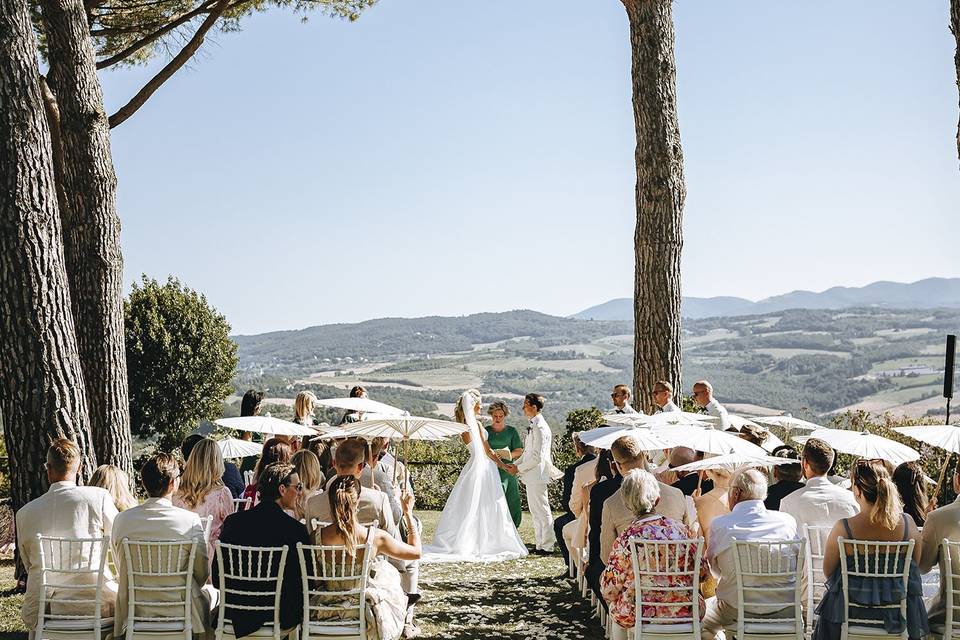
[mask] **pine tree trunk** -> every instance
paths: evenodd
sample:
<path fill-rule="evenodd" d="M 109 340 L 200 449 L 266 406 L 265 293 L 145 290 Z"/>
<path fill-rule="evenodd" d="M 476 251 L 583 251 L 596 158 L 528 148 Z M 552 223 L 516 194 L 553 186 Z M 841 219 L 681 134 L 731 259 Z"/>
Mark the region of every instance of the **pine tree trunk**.
<path fill-rule="evenodd" d="M 122 299 L 122 256 L 120 248 L 120 223 L 116 208 L 116 180 L 111 156 L 109 126 L 95 64 L 95 56 L 82 0 L 42 0 L 42 23 L 46 32 L 50 66 L 48 82 L 56 101 L 62 158 L 59 173 L 66 206 L 62 212 L 65 254 L 80 358 L 83 369 L 94 446 L 100 462 L 117 465 L 133 477 Z"/>
<path fill-rule="evenodd" d="M 681 376 L 681 288 L 682 213 L 685 196 L 682 152 L 677 114 L 674 33 L 671 0 L 622 0 L 629 19 L 632 54 L 633 101 L 637 142 L 635 158 L 637 173 L 636 193 L 637 221 L 635 232 L 635 288 L 634 311 L 635 322 L 634 395 L 639 408 L 653 410 L 652 387 L 657 380 L 671 381 L 679 395 Z"/>
<path fill-rule="evenodd" d="M 955 64 L 957 76 L 957 82 L 958 90 L 960 90 L 960 0 L 951 0 L 951 31 L 956 39 L 955 60 Z M 958 157 L 960 157 L 960 120 L 958 120 L 957 140 L 958 152 Z"/>
<path fill-rule="evenodd" d="M 86 455 L 80 473 L 88 478 L 94 464 L 81 369 L 76 343 L 62 243 L 60 218 L 52 165 L 51 144 L 38 83 L 37 44 L 25 0 L 0 0 L 0 230 L 0 344 L 4 345 L 0 365 L 0 407 L 9 459 L 12 504 L 14 510 L 46 491 L 45 452 L 49 441 L 62 436 L 76 441 Z"/>

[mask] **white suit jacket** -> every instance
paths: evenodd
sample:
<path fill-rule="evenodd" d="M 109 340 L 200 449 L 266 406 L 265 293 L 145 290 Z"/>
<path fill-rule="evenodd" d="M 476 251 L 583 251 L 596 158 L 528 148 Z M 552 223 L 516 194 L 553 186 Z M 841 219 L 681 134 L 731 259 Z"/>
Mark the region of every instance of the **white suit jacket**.
<path fill-rule="evenodd" d="M 16 514 L 16 522 L 18 550 L 28 575 L 26 592 L 21 613 L 24 624 L 30 629 L 36 628 L 40 590 L 40 548 L 36 538 L 37 534 L 54 537 L 89 538 L 110 536 L 117 510 L 109 493 L 102 488 L 77 486 L 74 482 L 54 482 L 45 494 L 23 506 Z M 107 617 L 112 609 L 116 588 L 114 583 L 113 588 L 106 589 L 104 595 L 108 608 L 101 614 Z M 69 599 L 89 597 L 76 590 L 70 590 Z"/>
<path fill-rule="evenodd" d="M 174 506 L 169 498 L 149 498 L 141 505 L 122 512 L 116 518 L 113 529 L 113 544 L 115 560 L 119 575 L 119 588 L 115 618 L 115 636 L 120 637 L 127 621 L 127 574 L 122 542 L 125 538 L 131 541 L 157 541 L 194 540 L 198 541 L 192 572 L 193 627 L 194 633 L 201 633 L 209 627 L 211 605 L 211 591 L 202 589 L 210 574 L 207 547 L 200 518 L 196 513 Z M 174 615 L 175 607 L 143 607 L 137 611 L 137 616 L 151 616 L 168 617 Z M 144 599 L 162 601 L 165 594 L 161 591 L 151 591 L 142 595 Z M 181 583 L 179 578 L 173 580 L 157 577 L 155 586 L 170 586 Z M 182 592 L 169 592 L 170 599 L 179 599 Z"/>
<path fill-rule="evenodd" d="M 725 431 L 731 426 L 727 409 L 714 398 L 712 397 L 710 401 L 704 408 L 709 415 L 719 418 L 718 424 L 716 424 L 714 428 Z"/>
<path fill-rule="evenodd" d="M 563 473 L 553 465 L 551 453 L 552 433 L 545 419 L 538 413 L 536 416 L 530 419 L 530 427 L 525 439 L 523 453 L 516 462 L 519 472 L 520 479 L 526 484 L 547 484 L 552 481 L 563 477 Z"/>

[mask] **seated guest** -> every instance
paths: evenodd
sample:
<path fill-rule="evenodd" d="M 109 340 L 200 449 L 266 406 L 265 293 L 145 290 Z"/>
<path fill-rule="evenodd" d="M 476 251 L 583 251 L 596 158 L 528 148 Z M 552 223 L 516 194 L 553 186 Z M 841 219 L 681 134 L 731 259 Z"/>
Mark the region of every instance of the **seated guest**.
<path fill-rule="evenodd" d="M 330 511 L 336 515 L 333 522 L 315 531 L 316 545 L 344 545 L 351 555 L 355 556 L 359 547 L 369 543 L 374 557 L 370 559 L 370 575 L 367 582 L 368 596 L 372 604 L 376 629 L 368 629 L 368 638 L 378 638 L 382 640 L 396 640 L 401 634 L 410 635 L 405 629 L 405 620 L 407 616 L 408 598 L 402 586 L 400 574 L 381 555 L 403 561 L 415 561 L 421 557 L 421 546 L 419 533 L 412 514 L 414 499 L 412 495 L 404 494 L 402 501 L 403 517 L 406 521 L 407 540 L 406 545 L 379 528 L 362 526 L 358 517 L 361 486 L 357 478 L 351 475 L 340 475 L 332 482 L 325 498 L 329 501 Z M 330 591 L 343 591 L 356 586 L 340 581 L 328 581 L 323 587 Z M 342 601 L 342 596 L 322 596 L 318 597 L 320 603 Z M 330 619 L 321 612 L 320 619 Z"/>
<path fill-rule="evenodd" d="M 722 468 L 705 470 L 705 474 L 713 488 L 694 499 L 698 522 L 701 536 L 705 538 L 705 545 L 709 544 L 711 526 L 716 517 L 729 514 L 728 497 L 731 475 L 729 470 Z"/>
<path fill-rule="evenodd" d="M 321 472 L 324 476 L 324 480 L 321 486 L 326 485 L 326 479 L 335 475 L 333 459 L 334 448 L 331 442 L 320 437 L 311 438 L 307 447 L 317 458 L 319 463 Z"/>
<path fill-rule="evenodd" d="M 636 514 L 628 507 L 622 487 L 604 501 L 601 522 L 600 541 L 600 557 L 606 563 L 615 542 L 622 532 L 634 522 Z M 629 434 L 617 439 L 610 448 L 619 472 L 625 477 L 628 472 L 637 469 L 646 470 L 646 453 L 640 449 L 638 441 Z M 656 513 L 684 525 L 688 524 L 685 498 L 679 490 L 658 482 L 658 499 L 655 509 Z"/>
<path fill-rule="evenodd" d="M 362 412 L 351 410 L 347 410 L 338 422 L 338 426 L 347 423 L 357 422 L 362 420 Z M 357 385 L 351 389 L 349 396 L 351 398 L 367 398 L 367 393 L 364 387 Z"/>
<path fill-rule="evenodd" d="M 595 448 L 580 444 L 586 449 L 593 452 L 591 459 L 578 465 L 574 472 L 569 499 L 566 504 L 575 519 L 563 527 L 562 538 L 568 553 L 579 554 L 585 546 L 587 530 L 589 490 L 597 480 L 598 461 L 602 458 L 607 459 L 606 466 L 609 475 L 609 450 L 603 450 L 598 453 Z"/>
<path fill-rule="evenodd" d="M 16 513 L 17 550 L 27 575 L 27 585 L 21 612 L 23 624 L 32 631 L 38 622 L 41 582 L 40 565 L 40 546 L 37 540 L 38 533 L 48 537 L 95 538 L 109 537 L 117 514 L 117 510 L 109 493 L 101 487 L 77 486 L 76 481 L 82 457 L 80 450 L 74 442 L 66 439 L 57 439 L 47 448 L 46 471 L 49 487 L 46 493 L 22 506 Z M 104 617 L 110 617 L 117 590 L 116 582 L 106 586 L 103 594 L 106 607 L 102 613 Z M 93 594 L 85 594 L 79 590 L 70 590 L 66 598 L 92 598 Z M 86 559 L 76 558 L 76 566 Z"/>
<path fill-rule="evenodd" d="M 393 480 L 380 465 L 380 455 L 387 441 L 387 438 L 374 438 L 366 444 L 366 464 L 360 478 L 361 485 L 376 489 L 384 493 L 387 497 L 396 522 L 401 522 L 401 507 L 399 499 L 399 492 L 395 489 Z"/>
<path fill-rule="evenodd" d="M 306 517 L 306 503 L 310 498 L 323 492 L 323 487 L 325 483 L 325 477 L 321 469 L 320 463 L 316 455 L 308 449 L 302 449 L 293 455 L 290 462 L 294 467 L 304 488 L 298 495 L 294 511 L 296 519 L 303 521 Z"/>
<path fill-rule="evenodd" d="M 231 462 L 223 460 L 223 472 L 221 476 L 222 485 L 228 488 L 232 498 L 239 498 L 243 495 L 244 487 L 243 479 L 240 471 L 236 465 Z M 200 442 L 206 439 L 205 437 L 197 434 L 193 434 L 184 439 L 181 447 L 184 463 L 187 463 L 194 447 Z"/>
<path fill-rule="evenodd" d="M 240 412 L 241 417 L 255 416 L 260 414 L 264 395 L 265 394 L 261 391 L 251 389 L 246 391 L 241 401 Z M 253 471 L 257 461 L 257 456 L 247 456 L 242 459 L 239 470 L 241 474 L 241 483 L 243 482 L 243 478 L 242 474 L 248 471 Z M 248 431 L 244 431 L 240 433 L 240 439 L 250 441 L 252 441 L 252 433 Z M 244 487 L 241 486 L 240 493 L 234 493 L 234 497 L 238 498 L 242 496 Z M 234 490 L 231 485 L 225 482 L 233 494 Z"/>
<path fill-rule="evenodd" d="M 564 529 L 569 524 L 573 523 L 577 518 L 583 506 L 578 504 L 578 513 L 574 514 L 571 506 L 574 489 L 574 483 L 577 470 L 587 463 L 595 459 L 595 455 L 592 448 L 580 442 L 579 433 L 573 433 L 572 439 L 578 460 L 565 469 L 562 486 L 561 504 L 566 510 L 563 514 L 554 519 L 554 530 L 558 546 L 564 559 L 565 566 L 569 566 L 569 560 L 568 541 L 565 537 Z M 580 496 L 576 503 L 581 502 Z"/>
<path fill-rule="evenodd" d="M 745 440 L 757 446 L 762 448 L 769 435 L 768 432 L 756 426 L 749 424 L 744 424 L 737 432 L 740 438 Z"/>
<path fill-rule="evenodd" d="M 935 503 L 928 498 L 926 485 L 927 477 L 917 462 L 904 462 L 895 468 L 892 478 L 904 506 L 904 512 L 912 517 L 917 528 L 923 528 L 928 514 L 935 507 Z"/>
<path fill-rule="evenodd" d="M 395 480 L 395 484 L 402 485 L 404 477 L 407 480 L 406 492 L 413 494 L 412 478 L 407 472 L 405 465 L 402 461 L 397 460 L 396 456 L 390 451 L 391 447 L 391 442 L 388 438 L 385 443 L 380 455 L 380 466 L 389 477 Z"/>
<path fill-rule="evenodd" d="M 587 583 L 600 600 L 602 607 L 607 608 L 600 591 L 600 579 L 605 568 L 605 560 L 602 556 L 601 534 L 602 530 L 603 508 L 606 500 L 620 489 L 622 479 L 616 463 L 612 461 L 610 465 L 611 478 L 600 480 L 590 488 L 588 503 L 588 537 L 587 541 L 588 553 L 588 560 L 584 575 Z M 598 474 L 601 466 L 598 464 Z"/>
<path fill-rule="evenodd" d="M 815 526 L 833 526 L 838 520 L 855 515 L 860 510 L 857 502 L 851 492 L 831 482 L 826 476 L 833 464 L 835 456 L 833 449 L 823 441 L 815 438 L 810 438 L 805 442 L 801 458 L 801 466 L 806 482 L 804 487 L 793 492 L 781 499 L 780 510 L 794 517 L 798 531 L 802 534 L 804 525 Z"/>
<path fill-rule="evenodd" d="M 899 576 L 891 578 L 878 578 L 850 575 L 845 589 L 841 579 L 838 538 L 875 541 L 895 542 L 920 539 L 919 533 L 913 520 L 905 514 L 895 486 L 883 462 L 878 460 L 859 459 L 851 470 L 852 491 L 860 507 L 859 514 L 836 522 L 824 545 L 823 572 L 827 578 L 824 596 L 816 610 L 818 617 L 812 636 L 812 640 L 838 640 L 841 636 L 841 628 L 844 621 L 844 598 L 849 597 L 852 605 L 891 605 L 899 603 L 902 593 L 902 580 Z M 929 633 L 928 617 L 924 606 L 921 579 L 917 564 L 923 547 L 917 544 L 910 559 L 900 555 L 896 567 L 890 565 L 886 570 L 902 571 L 904 562 L 910 562 L 907 595 L 907 621 L 903 620 L 899 608 L 864 608 L 851 606 L 851 618 L 875 620 L 888 634 L 900 634 L 905 626 L 909 638 L 923 638 Z M 876 562 L 868 564 L 861 561 L 869 556 L 860 553 L 861 563 L 856 563 L 852 554 L 847 556 L 848 567 L 855 571 L 868 571 Z"/>
<path fill-rule="evenodd" d="M 692 390 L 692 396 L 695 403 L 700 408 L 705 410 L 707 414 L 715 417 L 719 419 L 715 427 L 723 432 L 731 428 L 728 411 L 713 397 L 713 388 L 710 382 L 705 380 L 701 380 L 694 383 Z"/>
<path fill-rule="evenodd" d="M 620 491 L 627 509 L 634 515 L 633 520 L 619 535 L 614 543 L 601 579 L 601 592 L 616 623 L 622 628 L 633 628 L 636 622 L 635 595 L 635 581 L 629 539 L 637 539 L 648 541 L 672 541 L 693 539 L 693 535 L 687 526 L 677 520 L 658 514 L 654 510 L 660 498 L 661 485 L 648 471 L 633 469 L 625 472 Z M 689 592 L 663 591 L 662 587 L 684 588 L 692 587 L 692 579 L 685 576 L 658 578 L 646 576 L 639 587 L 657 587 L 657 590 L 643 591 L 645 602 L 659 602 L 643 612 L 646 617 L 665 618 L 692 618 L 691 605 L 670 605 L 671 602 L 689 600 Z M 659 563 L 655 569 L 665 572 L 668 555 L 672 567 L 674 562 L 692 569 L 696 554 L 695 546 L 690 546 L 686 556 L 681 562 L 674 554 L 666 554 L 653 559 L 643 554 L 642 547 L 638 547 L 638 561 L 642 567 L 651 561 Z M 705 561 L 701 565 L 701 578 L 709 572 L 709 564 Z M 699 594 L 701 618 L 705 610 L 703 599 Z"/>
<path fill-rule="evenodd" d="M 630 402 L 632 393 L 628 385 L 618 384 L 613 389 L 611 396 L 614 406 L 614 413 L 621 414 L 636 414 L 639 412 L 631 406 Z"/>
<path fill-rule="evenodd" d="M 960 497 L 953 502 L 929 513 L 922 531 L 920 547 L 919 571 L 924 574 L 939 566 L 942 559 L 941 548 L 942 540 L 960 541 Z M 929 620 L 931 627 L 945 624 L 945 605 L 947 598 L 945 591 L 946 581 L 941 580 L 939 593 L 929 609 Z M 960 465 L 954 469 L 952 477 L 954 494 L 960 496 Z M 951 558 L 953 566 L 946 569 L 955 574 L 960 574 L 960 558 Z"/>
<path fill-rule="evenodd" d="M 786 496 L 805 487 L 801 480 L 803 473 L 800 457 L 792 447 L 786 446 L 775 451 L 774 456 L 798 461 L 795 463 L 778 465 L 773 467 L 773 474 L 776 482 L 769 487 L 765 506 L 770 510 L 780 510 L 781 501 Z"/>
<path fill-rule="evenodd" d="M 654 402 L 658 409 L 657 413 L 682 412 L 681 408 L 673 402 L 673 387 L 670 382 L 661 380 L 655 383 L 652 393 Z"/>
<path fill-rule="evenodd" d="M 95 471 L 86 486 L 99 487 L 105 489 L 111 496 L 119 512 L 138 505 L 137 500 L 131 492 L 129 478 L 123 470 L 113 465 L 100 465 Z"/>
<path fill-rule="evenodd" d="M 254 468 L 254 482 L 247 486 L 244 491 L 243 497 L 252 499 L 254 505 L 257 501 L 257 480 L 263 469 L 276 462 L 290 462 L 294 451 L 286 440 L 275 437 L 271 437 L 263 443 L 261 455 Z"/>
<path fill-rule="evenodd" d="M 699 487 L 701 495 L 713 489 L 712 481 L 708 479 L 702 481 L 699 472 L 677 472 L 672 469 L 702 459 L 702 454 L 688 447 L 679 446 L 671 449 L 668 458 L 668 469 L 660 474 L 659 479 L 664 482 L 682 491 L 684 495 L 691 496 Z"/>
<path fill-rule="evenodd" d="M 224 485 L 222 481 L 224 461 L 217 444 L 213 439 L 202 438 L 193 448 L 180 479 L 179 486 L 171 501 L 174 506 L 194 512 L 204 521 L 209 516 L 213 516 L 207 534 L 207 546 L 208 558 L 213 562 L 214 549 L 226 518 L 234 512 L 231 492 Z"/>
<path fill-rule="evenodd" d="M 260 499 L 256 507 L 230 515 L 224 524 L 220 539 L 223 544 L 256 547 L 287 547 L 283 581 L 280 587 L 280 625 L 282 630 L 291 630 L 302 622 L 303 603 L 301 571 L 296 547 L 296 543 L 311 544 L 305 525 L 287 515 L 286 511 L 293 510 L 302 492 L 302 482 L 292 464 L 275 462 L 264 469 L 257 482 Z M 237 638 L 252 634 L 273 619 L 273 611 L 234 609 L 228 605 L 264 605 L 263 597 L 246 600 L 241 596 L 231 596 L 224 615 L 232 624 Z M 226 580 L 226 588 L 255 591 L 262 590 L 263 584 Z M 219 567 L 215 562 L 213 573 L 214 584 L 219 586 Z M 274 585 L 270 584 L 270 593 L 274 592 Z"/>
<path fill-rule="evenodd" d="M 731 479 L 727 500 L 732 512 L 714 519 L 711 526 L 711 535 L 706 555 L 714 574 L 717 578 L 716 597 L 708 600 L 702 635 L 705 640 L 713 640 L 717 633 L 737 620 L 738 593 L 733 546 L 735 540 L 759 541 L 770 540 L 792 540 L 798 537 L 795 523 L 792 517 L 784 513 L 767 510 L 762 503 L 766 496 L 767 482 L 765 475 L 756 469 L 741 469 L 734 473 Z M 754 601 L 750 609 L 751 616 L 788 617 L 794 615 L 792 606 L 786 609 L 773 608 Z M 772 593 L 773 597 L 782 598 L 782 594 Z M 759 593 L 751 599 L 759 600 Z"/>
<path fill-rule="evenodd" d="M 294 416 L 292 421 L 303 426 L 313 426 L 317 423 L 313 415 L 317 398 L 311 391 L 302 391 L 297 394 L 294 405 Z"/>
<path fill-rule="evenodd" d="M 197 514 L 174 506 L 171 501 L 180 484 L 179 464 L 172 454 L 161 453 L 153 456 L 141 467 L 141 480 L 148 497 L 143 504 L 120 513 L 115 520 L 112 535 L 113 556 L 119 573 L 119 587 L 115 617 L 115 637 L 122 637 L 126 626 L 128 585 L 122 541 L 198 541 L 192 570 L 193 583 L 192 592 L 192 624 L 195 636 L 210 631 L 210 615 L 216 592 L 209 585 L 204 587 L 210 575 L 207 551 L 202 524 Z M 139 617 L 162 617 L 175 615 L 175 607 L 142 605 L 135 613 Z M 150 591 L 149 596 L 140 596 L 149 601 L 177 601 L 182 592 Z M 170 578 L 158 577 L 156 586 L 171 586 Z"/>

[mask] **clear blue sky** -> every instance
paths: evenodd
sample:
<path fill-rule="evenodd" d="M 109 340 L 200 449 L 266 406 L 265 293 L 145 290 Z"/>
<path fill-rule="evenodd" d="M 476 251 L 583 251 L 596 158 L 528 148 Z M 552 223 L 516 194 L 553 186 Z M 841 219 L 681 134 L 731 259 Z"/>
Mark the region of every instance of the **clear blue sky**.
<path fill-rule="evenodd" d="M 194 62 L 165 85 L 141 111 L 113 132 L 127 284 L 144 273 L 163 280 L 170 273 L 207 295 L 241 334 L 387 316 L 451 315 L 522 308 L 564 315 L 632 292 L 635 168 L 627 20 L 619 1 L 523 0 L 383 0 L 353 24 L 313 15 L 305 25 L 291 12 L 277 10 L 245 20 L 243 32 L 215 35 Z M 683 285 L 685 296 L 736 295 L 755 299 L 792 290 L 960 275 L 957 249 L 960 184 L 955 136 L 958 100 L 946 1 L 701 1 L 675 4 L 680 121 L 687 185 Z M 118 107 L 155 70 L 156 66 L 103 75 L 108 110 Z"/>

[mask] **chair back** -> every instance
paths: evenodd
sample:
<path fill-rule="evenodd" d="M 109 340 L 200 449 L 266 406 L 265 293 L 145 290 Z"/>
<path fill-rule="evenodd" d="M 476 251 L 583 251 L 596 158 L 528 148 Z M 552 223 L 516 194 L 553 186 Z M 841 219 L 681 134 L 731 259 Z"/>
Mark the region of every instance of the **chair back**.
<path fill-rule="evenodd" d="M 126 575 L 127 601 L 126 638 L 132 640 L 135 632 L 145 630 L 170 632 L 182 631 L 185 640 L 191 640 L 192 633 L 193 587 L 193 570 L 198 540 L 152 541 L 130 540 L 124 537 L 122 544 Z"/>
<path fill-rule="evenodd" d="M 281 639 L 280 612 L 280 602 L 288 547 L 252 547 L 218 543 L 215 550 L 219 576 L 219 612 L 216 633 L 217 640 L 222 638 L 226 619 L 233 620 L 231 612 L 254 611 L 271 611 L 273 615 L 273 637 L 277 640 Z"/>
<path fill-rule="evenodd" d="M 877 626 L 877 619 L 851 617 L 851 609 L 899 609 L 904 623 L 907 619 L 907 587 L 912 556 L 915 540 L 893 542 L 858 540 L 842 538 L 838 538 L 844 607 L 844 616 L 843 631 L 845 636 L 851 625 Z M 902 588 L 900 601 L 877 605 L 862 604 L 855 602 L 851 605 L 849 598 L 849 580 L 851 576 L 867 579 L 895 579 L 901 581 Z M 907 625 L 905 624 L 901 637 L 906 640 L 907 636 Z"/>
<path fill-rule="evenodd" d="M 361 640 L 366 640 L 366 606 L 365 599 L 372 549 L 373 535 L 368 534 L 367 543 L 357 548 L 355 555 L 351 556 L 343 545 L 296 545 L 303 583 L 304 611 L 301 640 L 334 634 L 338 637 L 355 637 Z"/>
<path fill-rule="evenodd" d="M 213 517 L 212 515 L 208 515 L 201 519 L 201 524 L 203 532 L 204 541 L 209 543 L 210 534 Z"/>
<path fill-rule="evenodd" d="M 806 570 L 806 583 L 805 587 L 807 619 L 811 624 L 814 619 L 814 610 L 815 604 L 821 601 L 826 589 L 823 577 L 823 559 L 827 538 L 833 526 L 819 526 L 804 524 L 802 533 L 805 541 L 806 556 L 805 560 Z"/>
<path fill-rule="evenodd" d="M 244 482 L 244 486 L 248 486 L 255 483 L 254 470 L 248 470 L 243 472 Z"/>
<path fill-rule="evenodd" d="M 738 597 L 737 628 L 737 638 L 744 638 L 749 625 L 751 633 L 762 633 L 763 626 L 782 628 L 786 625 L 791 626 L 796 640 L 804 638 L 804 625 L 802 609 L 802 583 L 801 574 L 805 553 L 805 539 L 752 541 L 734 540 L 732 546 Z M 793 614 L 774 618 L 762 616 L 791 609 Z"/>
<path fill-rule="evenodd" d="M 253 499 L 249 497 L 246 498 L 236 498 L 232 499 L 233 504 L 234 508 L 234 512 L 249 510 L 252 506 Z"/>
<path fill-rule="evenodd" d="M 945 538 L 941 541 L 940 565 L 941 589 L 945 611 L 944 632 L 942 637 L 960 637 L 960 541 L 951 541 Z"/>
<path fill-rule="evenodd" d="M 79 538 L 47 537 L 37 534 L 40 559 L 40 587 L 38 616 L 35 638 L 44 638 L 44 630 L 90 631 L 93 638 L 102 638 L 102 629 L 111 625 L 102 618 L 106 558 L 110 538 Z"/>
<path fill-rule="evenodd" d="M 645 625 L 692 624 L 693 637 L 700 638 L 700 573 L 703 551 L 703 538 L 667 541 L 657 541 L 631 538 L 629 542 L 635 585 L 635 602 L 636 620 L 634 628 L 634 639 L 642 639 Z M 666 592 L 670 593 L 669 602 L 660 597 Z M 680 615 L 685 607 L 689 607 L 689 614 Z M 654 615 L 645 615 L 650 610 Z M 666 611 L 667 615 L 657 615 Z"/>

